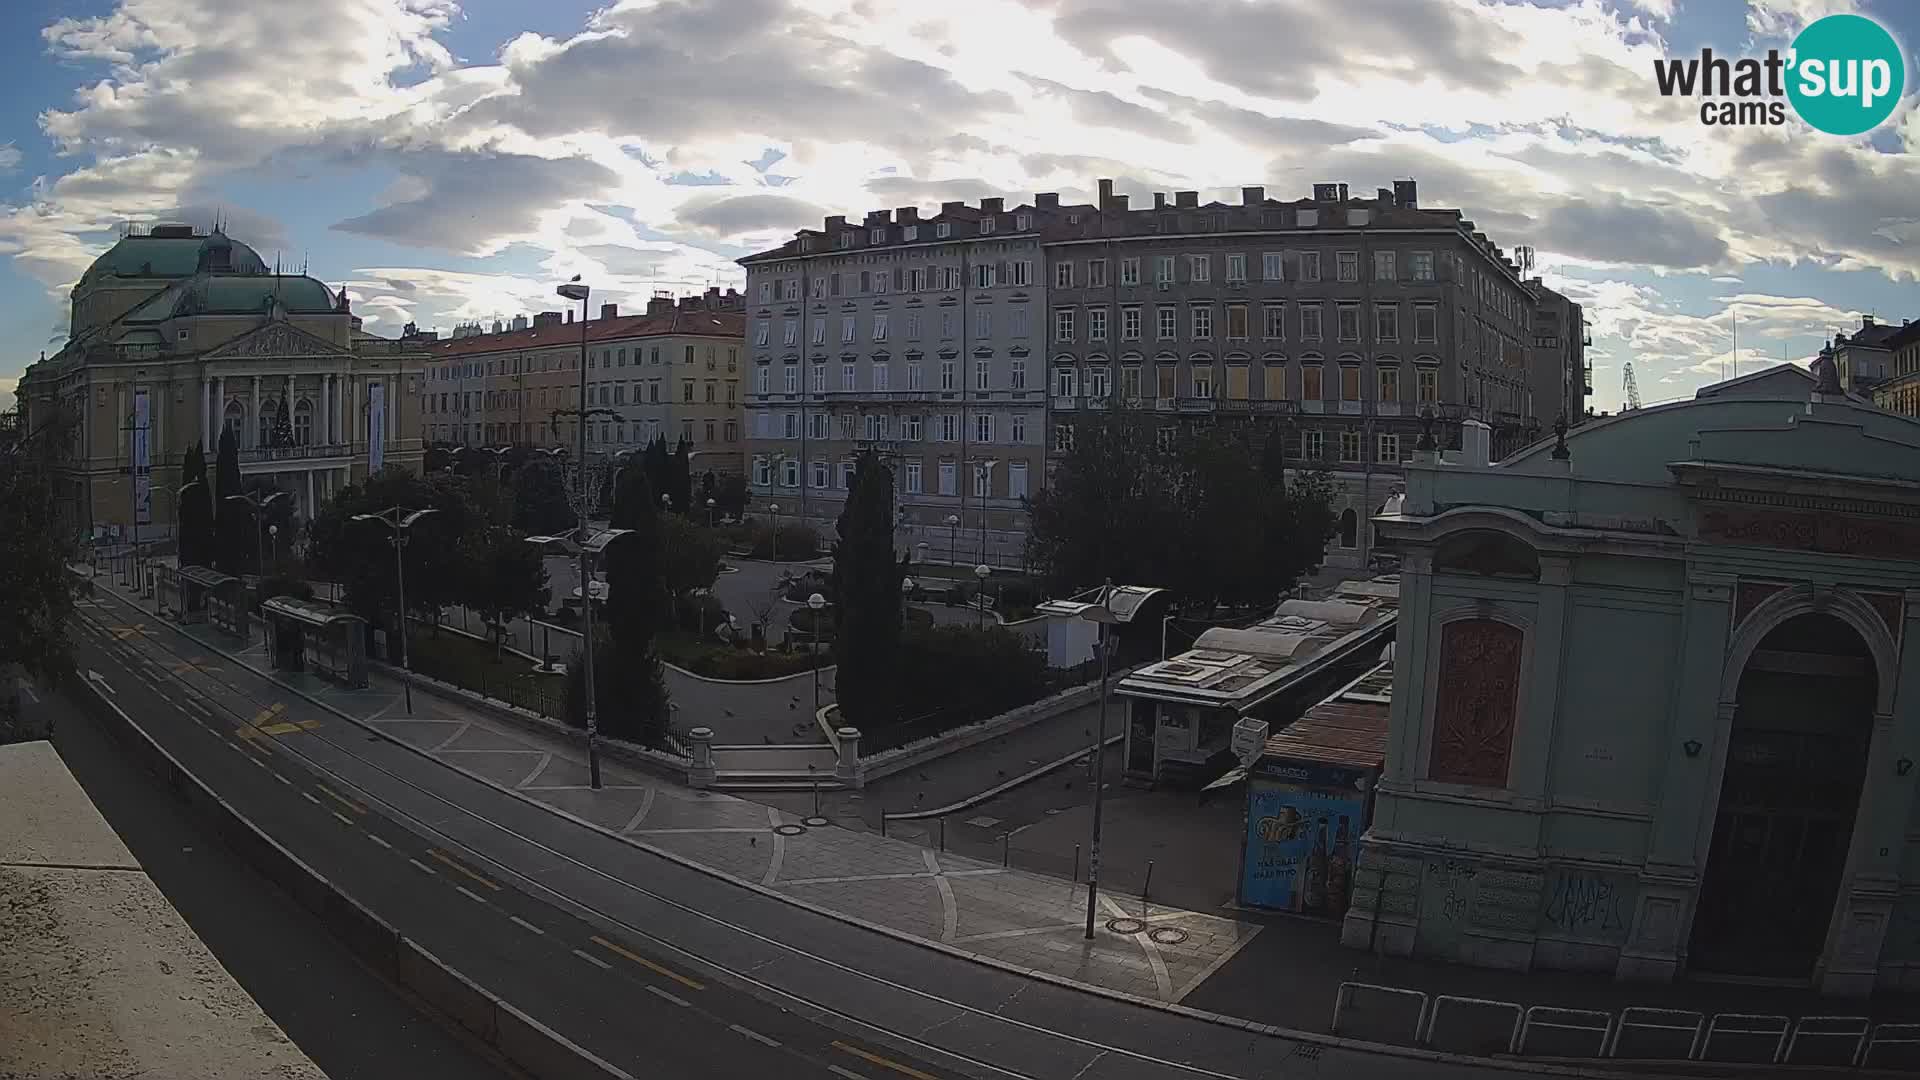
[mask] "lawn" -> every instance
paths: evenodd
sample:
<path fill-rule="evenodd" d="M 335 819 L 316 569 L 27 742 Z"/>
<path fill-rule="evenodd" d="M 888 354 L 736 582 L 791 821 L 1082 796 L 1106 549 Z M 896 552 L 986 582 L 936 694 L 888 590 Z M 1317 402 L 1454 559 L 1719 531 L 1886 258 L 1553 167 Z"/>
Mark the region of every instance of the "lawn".
<path fill-rule="evenodd" d="M 497 660 L 493 645 L 456 633 L 414 628 L 409 637 L 413 671 L 555 719 L 563 716 L 564 675 L 536 673 L 525 659 L 508 652 Z"/>

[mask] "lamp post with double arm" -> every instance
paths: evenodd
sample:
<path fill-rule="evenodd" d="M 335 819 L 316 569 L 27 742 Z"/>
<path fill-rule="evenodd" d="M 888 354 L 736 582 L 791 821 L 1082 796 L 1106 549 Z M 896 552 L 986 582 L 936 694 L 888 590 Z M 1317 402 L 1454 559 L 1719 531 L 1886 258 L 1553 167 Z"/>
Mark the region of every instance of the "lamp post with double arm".
<path fill-rule="evenodd" d="M 398 644 L 404 672 L 411 673 L 411 651 L 406 639 L 406 610 L 404 584 L 404 550 L 411 527 L 421 519 L 439 512 L 431 508 L 408 512 L 404 507 L 395 506 L 377 513 L 353 515 L 352 520 L 358 522 L 377 522 L 388 527 L 395 554 L 397 626 L 395 640 Z M 407 713 L 411 714 L 410 680 L 403 679 Z"/>

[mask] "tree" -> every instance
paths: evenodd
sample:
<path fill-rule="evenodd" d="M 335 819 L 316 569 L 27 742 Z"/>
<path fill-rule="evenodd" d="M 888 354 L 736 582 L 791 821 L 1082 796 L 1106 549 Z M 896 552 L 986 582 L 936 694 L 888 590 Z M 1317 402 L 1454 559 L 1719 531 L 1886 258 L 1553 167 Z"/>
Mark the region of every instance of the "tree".
<path fill-rule="evenodd" d="M 657 501 L 662 493 L 672 493 L 672 455 L 662 434 L 648 443 L 638 456 L 648 487 Z"/>
<path fill-rule="evenodd" d="M 718 509 L 717 486 L 717 475 L 712 469 L 702 472 L 698 497 L 698 506 L 703 510 L 710 501 L 714 503 L 716 513 Z"/>
<path fill-rule="evenodd" d="M 41 681 L 56 682 L 71 662 L 67 628 L 72 610 L 72 584 L 67 566 L 73 547 L 71 533 L 61 522 L 56 509 L 54 473 L 58 448 L 66 445 L 71 422 L 61 419 L 31 433 L 11 432 L 0 438 L 0 535 L 0 639 L 0 677 L 11 697 L 13 673 L 17 670 Z M 0 712 L 0 742 L 30 734 L 15 731 L 9 718 Z"/>
<path fill-rule="evenodd" d="M 295 443 L 291 423 L 291 402 L 283 402 L 281 408 L 277 411 L 271 433 L 270 445 L 277 448 L 290 447 Z"/>
<path fill-rule="evenodd" d="M 177 555 L 182 566 L 208 566 L 213 563 L 216 550 L 214 509 L 211 487 L 207 474 L 202 444 L 195 442 L 189 449 L 183 462 L 182 483 L 177 502 L 178 512 Z"/>
<path fill-rule="evenodd" d="M 669 624 L 670 610 L 658 556 L 660 527 L 658 506 L 644 468 L 630 464 L 619 472 L 610 524 L 614 528 L 633 532 L 609 545 L 603 554 L 608 584 L 607 619 L 612 638 L 622 651 L 637 655 L 650 647 L 653 636 Z"/>
<path fill-rule="evenodd" d="M 1045 653 L 1031 648 L 1020 635 L 1001 626 L 948 625 L 910 628 L 903 634 L 897 662 L 900 717 L 909 718 L 947 710 L 957 723 L 988 718 L 1039 699 L 1048 690 Z M 843 660 L 837 679 L 844 710 L 846 673 Z"/>
<path fill-rule="evenodd" d="M 548 578 L 540 552 L 525 542 L 524 535 L 510 528 L 489 525 L 464 537 L 458 560 L 461 570 L 461 598 L 465 606 L 479 613 L 496 637 L 496 657 L 503 650 L 506 624 L 518 617 L 543 610 L 549 600 Z"/>
<path fill-rule="evenodd" d="M 638 653 L 616 645 L 611 632 L 596 627 L 594 663 L 597 728 L 603 735 L 659 747 L 670 725 L 671 705 L 660 658 L 650 643 Z M 585 666 L 583 654 L 576 650 L 567 663 L 564 710 L 567 723 L 583 729 L 585 721 Z"/>
<path fill-rule="evenodd" d="M 675 511 L 684 515 L 692 512 L 691 442 L 683 437 L 677 444 L 669 464 L 667 493 Z"/>
<path fill-rule="evenodd" d="M 855 724 L 877 725 L 894 718 L 895 686 L 903 617 L 901 594 L 903 562 L 895 562 L 893 471 L 871 452 L 857 458 L 851 489 L 837 524 L 839 543 L 835 549 L 832 575 L 835 623 L 836 688 L 842 714 Z"/>
<path fill-rule="evenodd" d="M 243 493 L 243 483 L 239 468 L 237 439 L 233 427 L 223 429 L 218 449 L 214 497 L 215 545 L 213 564 L 223 573 L 238 576 L 247 572 L 257 556 L 252 529 L 252 510 L 241 502 L 229 500 L 229 496 Z"/>
<path fill-rule="evenodd" d="M 557 464 L 546 460 L 528 462 L 516 470 L 513 481 L 513 527 L 529 535 L 556 535 L 577 527 L 577 518 L 568 500 L 565 483 Z"/>
<path fill-rule="evenodd" d="M 357 514 L 380 514 L 396 506 L 408 510 L 432 508 L 441 511 L 412 525 L 403 553 L 408 609 L 431 617 L 460 597 L 460 560 L 446 557 L 449 551 L 457 551 L 471 523 L 462 480 L 444 472 L 424 481 L 399 466 L 389 466 L 373 476 L 338 490 L 308 526 L 308 560 L 314 571 L 343 585 L 347 607 L 373 625 L 397 626 L 397 581 L 390 529 L 380 523 L 354 520 Z"/>
<path fill-rule="evenodd" d="M 680 515 L 664 515 L 658 519 L 659 551 L 658 556 L 665 587 L 677 611 L 682 599 L 694 591 L 711 587 L 719 575 L 724 553 L 723 544 L 712 531 Z"/>
<path fill-rule="evenodd" d="M 719 479 L 714 497 L 716 501 L 716 512 L 721 515 L 739 519 L 744 513 L 749 501 L 749 493 L 746 478 L 743 474 L 730 473 L 722 475 Z"/>

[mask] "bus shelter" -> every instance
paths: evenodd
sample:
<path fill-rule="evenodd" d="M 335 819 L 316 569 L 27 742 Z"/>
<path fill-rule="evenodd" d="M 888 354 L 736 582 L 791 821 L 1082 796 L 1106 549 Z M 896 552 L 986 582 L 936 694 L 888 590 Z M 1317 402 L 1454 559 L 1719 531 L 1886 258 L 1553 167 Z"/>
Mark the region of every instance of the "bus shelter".
<path fill-rule="evenodd" d="M 176 613 L 178 621 L 184 624 L 208 623 L 233 636 L 244 639 L 250 634 L 244 583 L 239 579 L 207 567 L 187 566 L 174 570 L 163 568 L 158 581 L 162 607 Z"/>
<path fill-rule="evenodd" d="M 277 670 L 310 672 L 355 689 L 368 686 L 365 619 L 319 604 L 286 597 L 274 597 L 260 608 L 270 627 L 269 640 L 273 667 Z"/>

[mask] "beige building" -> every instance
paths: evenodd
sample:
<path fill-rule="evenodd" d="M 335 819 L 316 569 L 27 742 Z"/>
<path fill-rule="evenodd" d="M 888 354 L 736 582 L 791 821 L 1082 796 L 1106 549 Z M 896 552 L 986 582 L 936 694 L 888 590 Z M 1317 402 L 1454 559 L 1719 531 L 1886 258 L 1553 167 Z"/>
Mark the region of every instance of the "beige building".
<path fill-rule="evenodd" d="M 739 293 L 715 290 L 693 297 L 655 296 L 645 314 L 622 315 L 614 304 L 602 304 L 598 316 L 581 324 L 562 312 L 541 312 L 523 329 L 470 335 L 430 344 L 428 369 L 416 410 L 422 436 L 430 442 L 477 446 L 574 447 L 578 410 L 583 332 L 587 362 L 587 408 L 605 412 L 588 420 L 588 453 L 637 449 L 661 435 L 670 443 L 689 442 L 693 472 L 740 473 L 743 438 L 740 419 L 743 343 Z"/>
<path fill-rule="evenodd" d="M 294 496 L 297 516 L 306 521 L 331 492 L 388 463 L 418 469 L 420 452 L 412 410 L 423 360 L 412 341 L 382 339 L 363 332 L 346 299 L 310 276 L 275 274 L 251 248 L 216 231 L 206 235 L 184 225 L 160 225 L 145 233 L 130 232 L 92 264 L 73 289 L 70 339 L 60 351 L 28 367 L 18 389 L 23 421 L 31 431 L 64 410 L 75 421 L 57 495 L 63 515 L 91 536 L 171 536 L 182 464 L 190 444 L 204 442 L 210 478 L 222 430 L 236 431 L 243 477 L 262 477 Z M 276 438 L 281 416 L 287 417 L 286 439 Z"/>

